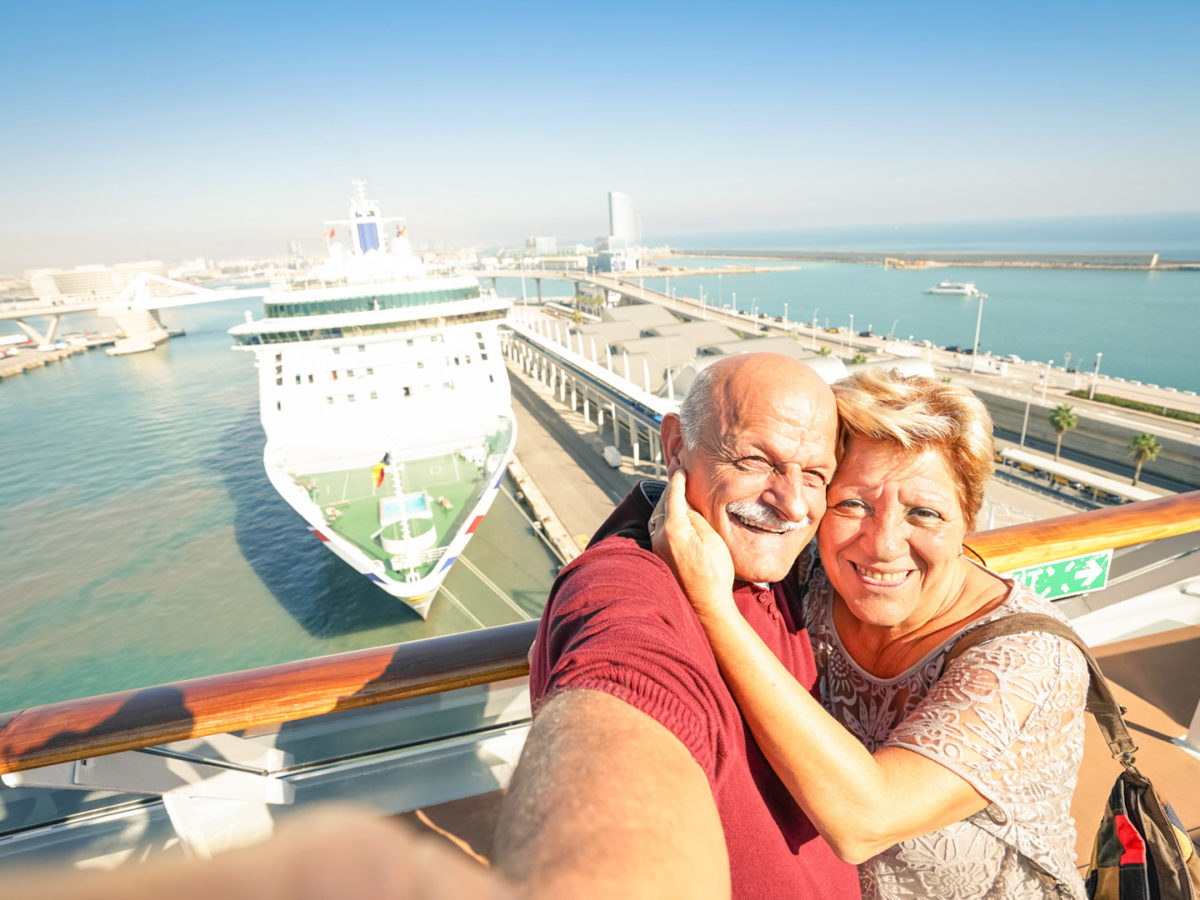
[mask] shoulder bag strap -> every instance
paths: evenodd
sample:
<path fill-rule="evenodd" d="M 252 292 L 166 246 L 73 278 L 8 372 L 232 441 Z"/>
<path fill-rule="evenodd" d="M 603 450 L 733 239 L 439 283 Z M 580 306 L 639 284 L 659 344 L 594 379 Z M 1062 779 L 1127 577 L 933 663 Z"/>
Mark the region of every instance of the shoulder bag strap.
<path fill-rule="evenodd" d="M 1132 765 L 1137 748 L 1122 717 L 1123 709 L 1116 701 L 1111 689 L 1091 651 L 1076 632 L 1070 626 L 1051 616 L 1039 613 L 1017 613 L 979 626 L 965 633 L 952 646 L 943 664 L 943 670 L 963 652 L 997 637 L 1027 632 L 1047 632 L 1063 638 L 1077 646 L 1086 659 L 1090 673 L 1087 709 L 1094 715 L 1113 756 L 1127 766 Z"/>

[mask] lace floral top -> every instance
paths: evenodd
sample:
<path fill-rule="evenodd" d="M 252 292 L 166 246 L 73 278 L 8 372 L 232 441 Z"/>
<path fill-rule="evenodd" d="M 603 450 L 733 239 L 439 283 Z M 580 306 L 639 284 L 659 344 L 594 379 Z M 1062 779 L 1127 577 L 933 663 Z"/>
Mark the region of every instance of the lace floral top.
<path fill-rule="evenodd" d="M 1039 898 L 1060 896 L 1053 886 L 1045 886 L 1030 864 L 1031 859 L 1078 898 L 1086 896 L 1075 863 L 1075 829 L 1069 812 L 1083 751 L 1084 707 L 1088 681 L 1087 664 L 1075 646 L 1045 632 L 1000 637 L 964 652 L 941 674 L 944 660 L 957 635 L 908 670 L 893 678 L 877 678 L 860 667 L 842 645 L 832 620 L 833 588 L 815 560 L 806 605 L 806 619 L 821 680 L 821 697 L 826 708 L 872 752 L 885 745 L 901 747 L 923 755 L 953 770 L 991 801 L 983 811 L 935 832 L 898 843 L 859 866 L 863 898 Z M 1003 603 L 972 626 L 1021 611 L 1041 612 L 1063 618 L 1051 605 L 1021 585 L 1014 585 Z M 1013 701 L 1031 712 L 1023 720 Z"/>

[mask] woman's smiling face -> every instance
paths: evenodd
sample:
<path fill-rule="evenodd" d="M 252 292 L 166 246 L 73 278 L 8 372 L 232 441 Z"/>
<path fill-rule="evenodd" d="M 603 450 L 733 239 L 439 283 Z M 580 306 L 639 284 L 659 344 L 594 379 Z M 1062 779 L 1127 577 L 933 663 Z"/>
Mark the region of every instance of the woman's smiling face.
<path fill-rule="evenodd" d="M 905 631 L 913 630 L 956 603 L 964 575 L 959 560 L 967 528 L 952 473 L 941 453 L 931 448 L 910 454 L 895 446 L 853 437 L 827 493 L 827 512 L 820 524 L 818 539 L 822 563 L 832 584 L 854 616 L 867 625 Z"/>

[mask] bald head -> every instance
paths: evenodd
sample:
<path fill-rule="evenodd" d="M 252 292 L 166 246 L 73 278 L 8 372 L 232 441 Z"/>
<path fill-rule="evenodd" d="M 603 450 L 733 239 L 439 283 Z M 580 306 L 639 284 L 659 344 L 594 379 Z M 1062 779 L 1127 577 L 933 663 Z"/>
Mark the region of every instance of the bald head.
<path fill-rule="evenodd" d="M 812 537 L 825 508 L 825 490 L 836 464 L 834 449 L 838 416 L 832 391 L 811 368 L 788 356 L 765 353 L 722 358 L 702 371 L 689 391 L 678 415 L 665 415 L 660 433 L 670 469 L 685 472 L 688 504 L 711 525 L 728 547 L 738 579 L 768 583 L 783 578 Z"/>
<path fill-rule="evenodd" d="M 836 426 L 836 403 L 831 389 L 812 368 L 794 358 L 775 353 L 750 353 L 721 358 L 698 373 L 678 411 L 684 445 L 692 450 L 705 440 L 706 435 L 730 425 L 729 416 L 744 408 L 751 399 L 770 397 L 789 406 L 789 401 L 804 397 L 823 420 L 831 415 Z"/>

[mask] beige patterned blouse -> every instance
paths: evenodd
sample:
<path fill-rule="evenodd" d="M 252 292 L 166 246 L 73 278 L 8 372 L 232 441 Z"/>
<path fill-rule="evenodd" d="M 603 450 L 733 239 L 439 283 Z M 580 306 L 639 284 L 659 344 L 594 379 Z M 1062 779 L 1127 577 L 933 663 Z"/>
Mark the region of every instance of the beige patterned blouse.
<path fill-rule="evenodd" d="M 910 669 L 893 678 L 877 678 L 861 668 L 842 645 L 832 622 L 833 589 L 820 566 L 814 563 L 805 613 L 818 667 L 823 704 L 873 752 L 884 745 L 902 747 L 937 761 L 965 779 L 991 802 L 983 811 L 932 833 L 898 843 L 859 866 L 863 898 L 1039 898 L 1060 896 L 1053 887 L 1045 887 L 1029 863 L 1031 859 L 1079 898 L 1086 896 L 1075 863 L 1075 829 L 1069 810 L 1082 756 L 1088 667 L 1077 647 L 1046 633 L 1003 636 L 964 652 L 939 678 L 952 638 Z M 1014 585 L 1002 605 L 972 625 L 1024 611 L 1048 613 L 1063 618 L 1050 604 L 1020 585 Z"/>

